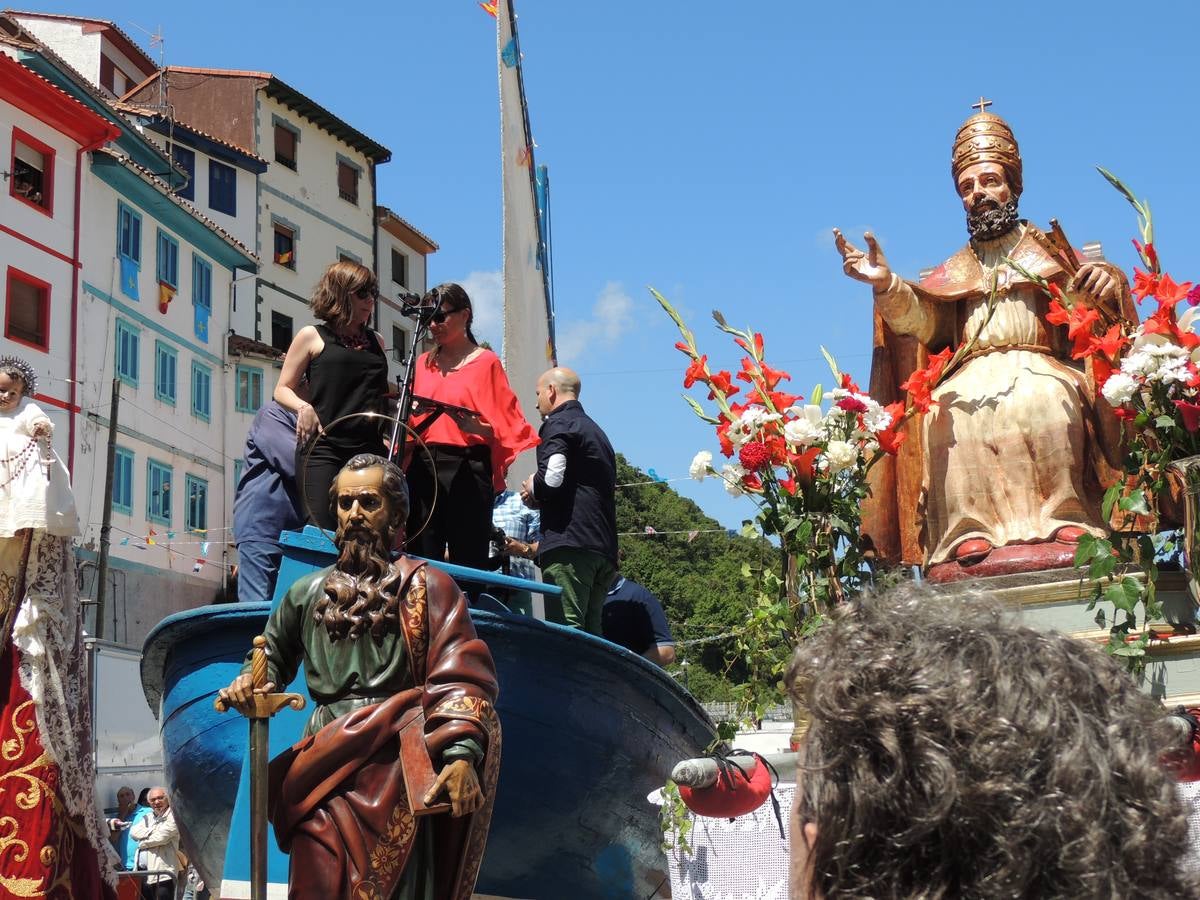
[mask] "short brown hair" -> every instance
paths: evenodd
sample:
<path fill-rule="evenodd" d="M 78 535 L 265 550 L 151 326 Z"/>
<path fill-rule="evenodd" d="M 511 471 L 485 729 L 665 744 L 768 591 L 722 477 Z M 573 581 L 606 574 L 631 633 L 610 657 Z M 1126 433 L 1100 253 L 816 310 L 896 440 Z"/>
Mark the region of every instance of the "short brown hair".
<path fill-rule="evenodd" d="M 378 291 L 377 281 L 372 271 L 361 264 L 350 260 L 340 260 L 327 268 L 316 288 L 310 302 L 310 307 L 315 317 L 335 328 L 344 327 L 350 323 L 352 317 L 351 296 L 365 289 Z"/>

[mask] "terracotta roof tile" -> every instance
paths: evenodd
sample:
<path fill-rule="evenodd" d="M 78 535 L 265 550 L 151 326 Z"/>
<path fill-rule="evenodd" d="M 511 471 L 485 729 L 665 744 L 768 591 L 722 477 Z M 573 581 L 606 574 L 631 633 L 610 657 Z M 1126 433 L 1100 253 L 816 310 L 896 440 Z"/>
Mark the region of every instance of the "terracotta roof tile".
<path fill-rule="evenodd" d="M 202 130 L 190 124 L 179 119 L 175 119 L 173 123 L 175 127 L 180 128 L 227 148 L 237 153 L 259 162 L 268 163 L 267 160 L 244 148 Z M 117 100 L 113 105 L 120 111 L 155 119 L 165 122 L 170 119 L 156 109 L 149 107 Z"/>
<path fill-rule="evenodd" d="M 236 334 L 230 334 L 227 341 L 229 354 L 240 356 L 251 354 L 279 359 L 283 359 L 285 353 L 266 343 Z"/>
<path fill-rule="evenodd" d="M 435 251 L 439 249 L 439 245 L 431 238 L 386 206 L 378 205 L 376 210 L 381 217 L 392 218 L 423 240 Z"/>

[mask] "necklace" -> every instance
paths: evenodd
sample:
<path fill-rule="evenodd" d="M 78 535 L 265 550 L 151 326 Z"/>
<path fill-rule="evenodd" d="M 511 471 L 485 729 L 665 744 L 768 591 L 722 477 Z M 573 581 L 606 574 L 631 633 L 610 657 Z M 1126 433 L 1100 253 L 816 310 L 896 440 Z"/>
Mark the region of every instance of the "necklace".
<path fill-rule="evenodd" d="M 345 334 L 340 332 L 336 332 L 338 340 L 346 349 L 353 350 L 366 350 L 370 345 L 370 338 L 364 327 L 357 334 Z"/>

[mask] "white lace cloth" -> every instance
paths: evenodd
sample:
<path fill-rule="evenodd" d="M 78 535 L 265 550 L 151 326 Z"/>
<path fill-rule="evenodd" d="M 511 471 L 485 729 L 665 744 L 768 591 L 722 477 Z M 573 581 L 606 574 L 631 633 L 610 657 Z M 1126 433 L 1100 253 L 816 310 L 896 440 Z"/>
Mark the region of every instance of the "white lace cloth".
<path fill-rule="evenodd" d="M 1189 852 L 1183 861 L 1185 870 L 1190 873 L 1200 873 L 1200 781 L 1177 782 L 1177 790 L 1187 813 L 1189 828 Z"/>
<path fill-rule="evenodd" d="M 677 850 L 667 851 L 673 898 L 677 900 L 789 900 L 789 822 L 795 787 L 794 783 L 779 783 L 774 790 L 779 800 L 785 838 L 781 839 L 779 825 L 769 799 L 755 811 L 732 820 L 696 816 L 688 841 L 693 851 L 689 857 Z"/>
<path fill-rule="evenodd" d="M 94 800 L 95 771 L 91 753 L 92 733 L 86 659 L 70 538 L 34 532 L 26 573 L 26 593 L 13 624 L 13 642 L 20 652 L 19 677 L 34 702 L 38 728 L 43 747 L 59 766 L 61 796 L 69 812 L 83 823 L 89 840 L 97 851 L 105 879 L 115 887 L 117 878 L 112 866 L 111 846 L 104 834 Z"/>

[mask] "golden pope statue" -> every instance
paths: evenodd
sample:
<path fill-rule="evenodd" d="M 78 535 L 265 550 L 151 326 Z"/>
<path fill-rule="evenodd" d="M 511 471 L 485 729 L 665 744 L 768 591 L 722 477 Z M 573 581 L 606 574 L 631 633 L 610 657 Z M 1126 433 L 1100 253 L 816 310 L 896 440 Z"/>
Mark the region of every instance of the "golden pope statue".
<path fill-rule="evenodd" d="M 953 147 L 950 171 L 967 216 L 968 244 L 917 282 L 905 281 L 891 270 L 875 237 L 865 234 L 865 250 L 853 246 L 835 229 L 835 238 L 846 275 L 873 286 L 875 312 L 871 394 L 883 403 L 905 398 L 901 384 L 934 353 L 974 340 L 966 360 L 932 391 L 933 407 L 908 422 L 909 440 L 873 473 L 873 498 L 864 515 L 864 529 L 882 560 L 922 565 L 934 582 L 1071 566 L 1077 541 L 1083 533 L 1106 534 L 1099 507 L 1103 491 L 1118 475 L 1121 429 L 1084 363 L 1072 360 L 1065 327 L 1047 322 L 1049 300 L 1040 286 L 1003 261 L 1005 257 L 1062 289 L 1075 300 L 1132 314 L 1128 284 L 1118 268 L 1075 255 L 1071 272 L 1047 250 L 1046 236 L 1016 214 L 1022 187 L 1022 160 L 1011 127 L 982 103 L 959 129 Z M 989 316 L 992 285 L 997 293 Z"/>

